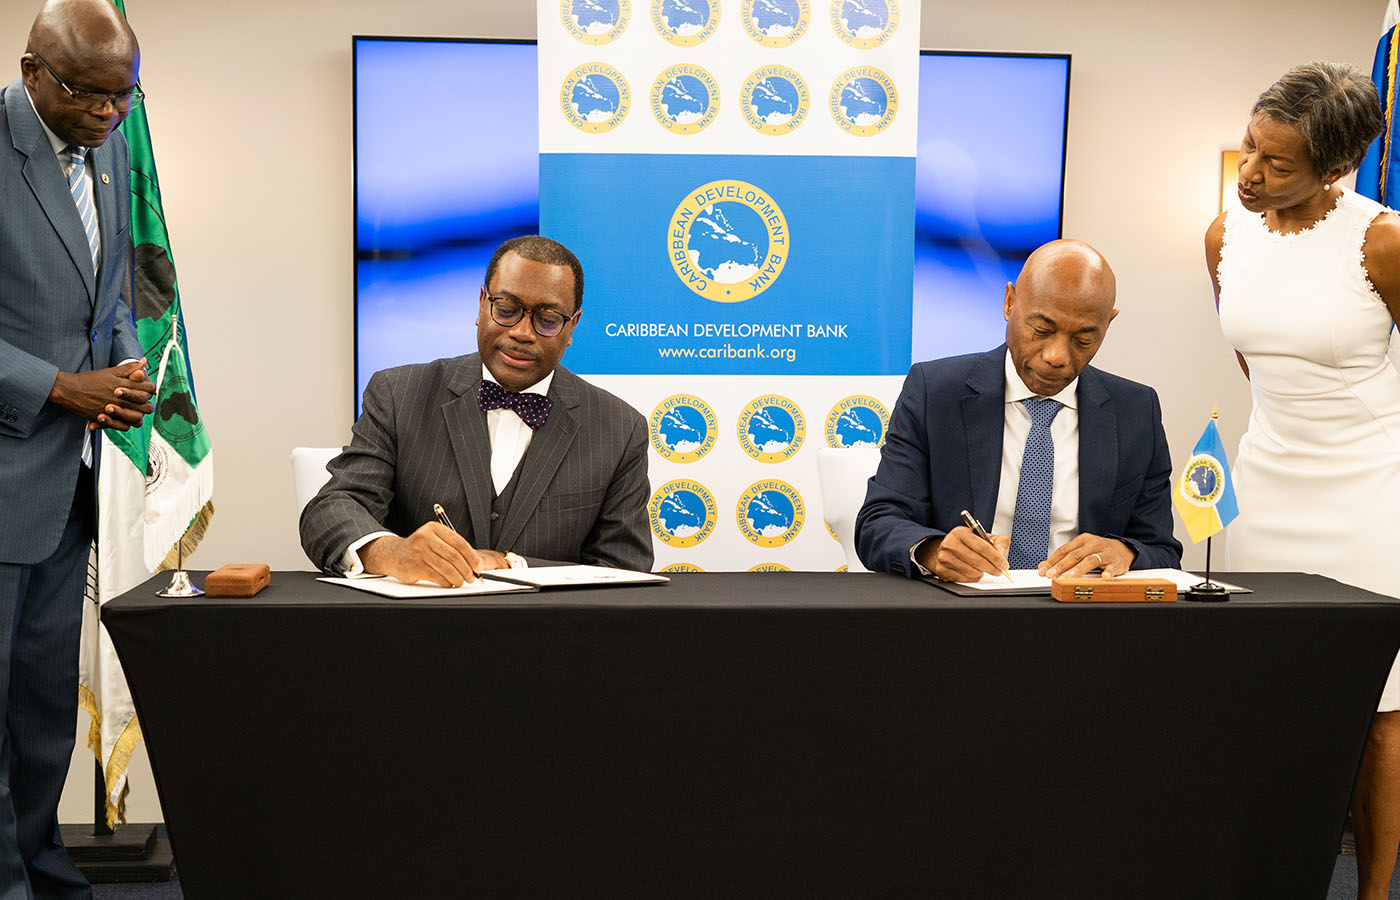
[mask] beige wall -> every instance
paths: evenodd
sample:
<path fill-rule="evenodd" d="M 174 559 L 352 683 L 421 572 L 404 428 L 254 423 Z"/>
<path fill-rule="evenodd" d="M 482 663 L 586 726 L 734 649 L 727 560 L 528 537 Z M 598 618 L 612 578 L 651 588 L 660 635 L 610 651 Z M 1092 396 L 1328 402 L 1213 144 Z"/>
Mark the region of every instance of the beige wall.
<path fill-rule="evenodd" d="M 308 567 L 296 539 L 288 458 L 292 446 L 338 444 L 349 438 L 353 351 L 351 251 L 351 34 L 534 36 L 534 6 L 521 0 L 319 0 L 302 4 L 283 0 L 126 0 L 145 53 L 142 74 L 185 308 L 200 406 L 217 450 L 217 516 L 193 566 L 262 561 L 280 569 Z M 986 0 L 958 3 L 924 1 L 922 44 L 931 48 L 1069 52 L 1073 57 L 1065 233 L 1099 246 L 1117 270 L 1121 313 L 1098 360 L 1103 367 L 1159 388 L 1174 460 L 1184 459 L 1216 401 L 1227 445 L 1232 451 L 1248 416 L 1248 390 L 1214 322 L 1201 235 L 1218 209 L 1220 150 L 1236 147 L 1252 98 L 1288 66 L 1316 57 L 1369 65 L 1384 7 L 1382 0 L 1342 0 L 1321 6 L 1311 0 L 1175 0 L 1169 4 L 1142 0 Z M 37 2 L 9 0 L 0 7 L 0 59 L 17 59 Z M 64 820 L 90 820 L 91 763 L 78 754 L 63 809 Z M 133 768 L 132 819 L 161 818 L 142 755 Z M 1200 548 L 1191 548 L 1186 562 L 1199 565 Z"/>

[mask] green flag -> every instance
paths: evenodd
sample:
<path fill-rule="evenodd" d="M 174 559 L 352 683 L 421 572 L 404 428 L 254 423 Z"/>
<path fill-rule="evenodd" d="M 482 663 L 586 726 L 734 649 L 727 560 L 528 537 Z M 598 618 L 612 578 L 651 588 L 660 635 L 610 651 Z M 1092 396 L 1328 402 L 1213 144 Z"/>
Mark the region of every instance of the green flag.
<path fill-rule="evenodd" d="M 108 823 L 124 818 L 127 763 L 142 734 L 120 664 L 97 615 L 100 605 L 143 582 L 154 572 L 174 566 L 178 548 L 189 554 L 199 542 L 213 514 L 213 449 L 197 408 L 173 256 L 165 221 L 144 104 L 133 108 L 120 129 L 131 151 L 131 238 L 134 248 L 130 293 L 138 336 L 147 356 L 149 377 L 156 384 L 155 413 L 145 419 L 141 428 L 121 432 L 103 429 L 98 486 L 98 535 L 89 576 L 89 601 L 85 606 L 80 674 L 80 703 L 92 716 L 88 743 L 105 771 Z M 122 0 L 112 1 L 125 14 Z"/>

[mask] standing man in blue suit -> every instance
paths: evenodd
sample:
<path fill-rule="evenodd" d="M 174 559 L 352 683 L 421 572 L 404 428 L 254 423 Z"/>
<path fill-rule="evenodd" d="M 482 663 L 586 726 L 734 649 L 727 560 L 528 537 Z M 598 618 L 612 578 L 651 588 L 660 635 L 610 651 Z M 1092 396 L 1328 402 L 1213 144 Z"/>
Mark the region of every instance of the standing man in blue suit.
<path fill-rule="evenodd" d="M 1062 239 L 1037 248 L 1005 293 L 1006 344 L 990 352 L 915 364 L 907 377 L 890 424 L 886 444 L 856 524 L 857 553 L 868 569 L 915 576 L 931 574 L 950 581 L 971 581 L 1012 568 L 1035 568 L 1049 577 L 1098 571 L 1117 576 L 1133 568 L 1178 567 L 1182 546 L 1173 538 L 1170 502 L 1171 466 L 1155 390 L 1089 367 L 1115 315 L 1115 277 L 1103 256 L 1085 243 Z M 991 527 L 991 544 L 962 524 L 962 509 Z"/>
<path fill-rule="evenodd" d="M 39 11 L 20 62 L 21 76 L 0 94 L 0 710 L 0 900 L 90 900 L 92 891 L 63 848 L 57 828 L 57 807 L 71 757 L 77 710 L 77 665 L 87 556 L 95 531 L 95 478 L 101 428 L 128 429 L 152 411 L 151 390 L 130 307 L 129 156 L 125 141 L 113 132 L 140 97 L 137 82 L 140 48 L 124 18 L 108 0 L 50 0 Z"/>

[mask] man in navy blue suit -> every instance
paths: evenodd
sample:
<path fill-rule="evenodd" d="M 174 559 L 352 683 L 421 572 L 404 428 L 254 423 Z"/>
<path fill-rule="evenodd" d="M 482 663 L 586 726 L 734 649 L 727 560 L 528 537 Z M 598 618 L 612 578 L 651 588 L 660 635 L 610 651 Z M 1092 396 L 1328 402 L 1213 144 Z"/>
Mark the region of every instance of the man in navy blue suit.
<path fill-rule="evenodd" d="M 107 0 L 47 0 L 36 18 L 15 80 L 0 92 L 0 467 L 0 765 L 0 900 L 90 900 L 92 890 L 62 848 L 55 815 L 72 754 L 78 699 L 77 672 L 86 564 L 95 529 L 95 472 L 100 464 L 100 429 L 138 427 L 153 405 L 129 299 L 130 226 L 129 153 L 116 128 L 137 101 L 138 44 L 121 13 Z"/>
<path fill-rule="evenodd" d="M 1083 242 L 1062 239 L 1040 247 L 1029 258 L 1016 282 L 1005 289 L 1006 344 L 990 352 L 919 363 L 911 368 L 890 422 L 887 440 L 856 524 L 857 551 L 866 568 L 914 577 L 931 574 L 950 581 L 971 581 L 1012 568 L 1035 568 L 1050 577 L 1100 571 L 1112 577 L 1134 568 L 1179 567 L 1182 547 L 1173 537 L 1170 503 L 1171 465 L 1155 390 L 1089 366 L 1117 312 L 1115 278 L 1103 256 Z M 963 509 L 989 528 L 991 544 L 963 524 Z"/>

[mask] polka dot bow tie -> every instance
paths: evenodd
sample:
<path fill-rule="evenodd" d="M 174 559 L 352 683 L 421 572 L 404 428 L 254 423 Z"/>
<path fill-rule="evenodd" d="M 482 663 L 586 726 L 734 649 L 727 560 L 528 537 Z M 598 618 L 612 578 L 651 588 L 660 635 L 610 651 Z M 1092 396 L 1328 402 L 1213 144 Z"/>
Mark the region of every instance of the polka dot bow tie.
<path fill-rule="evenodd" d="M 521 393 L 508 391 L 495 382 L 483 379 L 478 388 L 477 397 L 479 405 L 483 412 L 495 409 L 509 409 L 516 413 L 522 421 L 532 429 L 537 429 L 544 425 L 552 407 L 552 400 L 545 395 L 527 392 Z"/>

